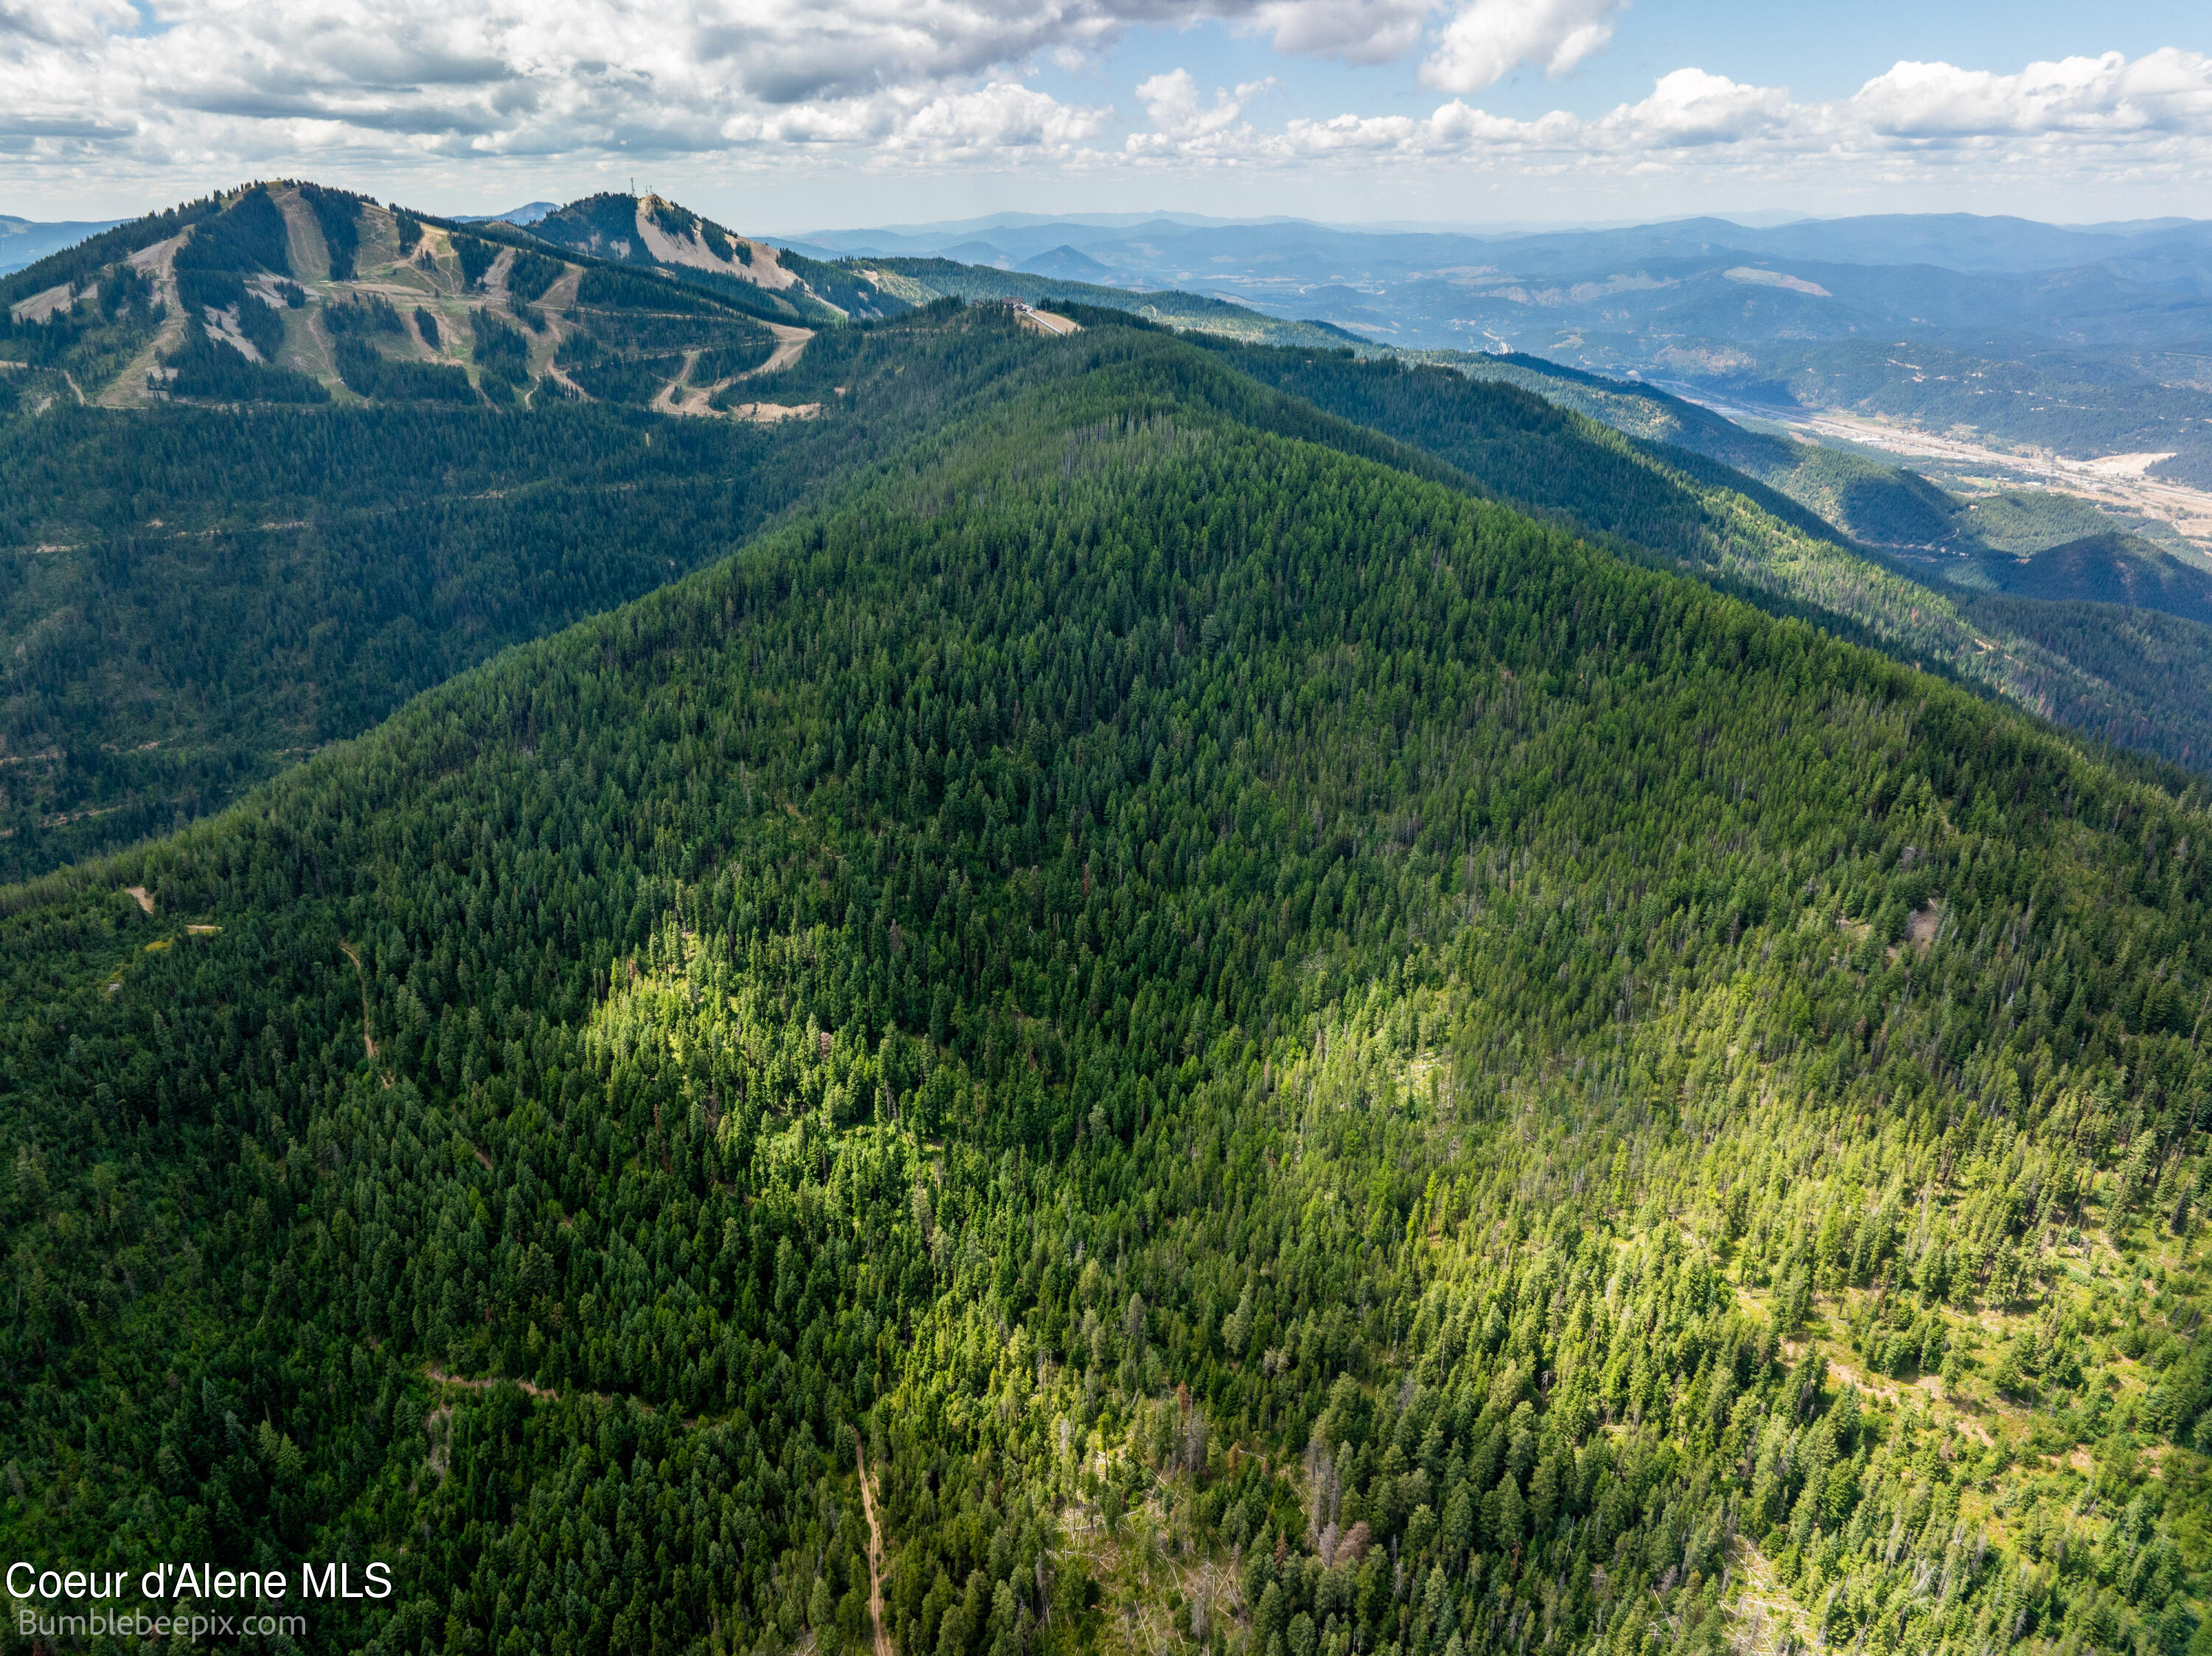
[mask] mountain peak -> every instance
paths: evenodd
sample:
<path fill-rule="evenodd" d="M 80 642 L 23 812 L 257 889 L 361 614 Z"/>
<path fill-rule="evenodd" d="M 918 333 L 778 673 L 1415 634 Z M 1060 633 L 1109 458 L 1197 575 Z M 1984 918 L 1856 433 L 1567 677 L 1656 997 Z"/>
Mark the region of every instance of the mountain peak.
<path fill-rule="evenodd" d="M 453 215 L 454 222 L 467 223 L 501 222 L 520 227 L 533 225 L 558 209 L 556 203 L 541 199 L 500 213 L 482 215 Z"/>

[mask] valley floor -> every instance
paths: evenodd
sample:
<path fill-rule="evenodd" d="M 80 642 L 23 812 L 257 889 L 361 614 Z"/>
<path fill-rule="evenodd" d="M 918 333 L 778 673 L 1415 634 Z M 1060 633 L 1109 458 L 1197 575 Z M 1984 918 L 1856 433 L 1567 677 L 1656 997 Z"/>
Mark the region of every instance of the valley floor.
<path fill-rule="evenodd" d="M 1684 385 L 1664 383 L 1663 389 L 1752 428 L 1779 428 L 1801 440 L 1872 452 L 1883 459 L 1907 458 L 1951 483 L 1999 488 L 2033 487 L 2088 496 L 2119 510 L 2142 514 L 2165 523 L 2199 550 L 2212 556 L 2212 492 L 2151 476 L 2148 470 L 2168 454 L 2133 454 L 2079 458 L 2046 450 L 2004 448 L 1969 436 L 1929 432 L 1902 422 L 1872 419 L 1837 410 L 1803 411 L 1745 406 Z"/>

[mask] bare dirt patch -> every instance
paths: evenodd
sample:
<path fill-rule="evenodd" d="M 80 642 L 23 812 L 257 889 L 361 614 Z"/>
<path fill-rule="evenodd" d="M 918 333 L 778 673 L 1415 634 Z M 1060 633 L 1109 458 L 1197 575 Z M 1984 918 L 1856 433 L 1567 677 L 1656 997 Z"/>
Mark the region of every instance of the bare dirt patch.
<path fill-rule="evenodd" d="M 1743 1581 L 1734 1603 L 1735 1624 L 1731 1642 L 1738 1651 L 1765 1656 L 1769 1653 L 1813 1649 L 1816 1644 L 1810 1619 L 1777 1580 L 1771 1562 L 1747 1540 L 1739 1539 L 1732 1561 Z"/>
<path fill-rule="evenodd" d="M 795 365 L 813 335 L 811 330 L 783 325 L 765 324 L 780 342 L 768 359 L 740 378 L 776 372 Z"/>
<path fill-rule="evenodd" d="M 1889 945 L 1885 950 L 1885 961 L 1893 962 L 1905 949 L 1911 949 L 1917 955 L 1925 955 L 1940 933 L 1942 922 L 1941 905 L 1932 901 L 1907 915 L 1904 936 L 1898 943 Z"/>
<path fill-rule="evenodd" d="M 402 263 L 398 251 L 397 219 L 391 209 L 374 203 L 363 203 L 359 215 L 360 246 L 356 258 L 357 270 L 380 265 L 394 265 Z"/>
<path fill-rule="evenodd" d="M 788 405 L 767 403 L 751 403 L 734 405 L 728 411 L 732 417 L 741 421 L 772 424 L 792 419 L 811 419 L 819 415 L 823 405 L 817 402 L 795 405 Z"/>
<path fill-rule="evenodd" d="M 810 329 L 766 324 L 778 340 L 769 358 L 753 369 L 702 385 L 693 385 L 689 379 L 702 352 L 695 349 L 685 352 L 680 373 L 658 392 L 650 406 L 658 413 L 703 417 L 728 417 L 760 423 L 775 423 L 787 419 L 815 417 L 823 406 L 818 402 L 794 405 L 758 402 L 737 404 L 724 411 L 712 406 L 712 398 L 732 385 L 787 367 L 795 363 L 813 336 Z"/>
<path fill-rule="evenodd" d="M 143 886 L 131 886 L 124 889 L 126 894 L 133 897 L 145 913 L 151 914 L 155 910 L 154 901 L 146 888 Z"/>
<path fill-rule="evenodd" d="M 650 405 L 653 411 L 666 414 L 710 416 L 714 411 L 707 406 L 707 399 L 714 387 L 693 387 L 688 382 L 701 353 L 697 349 L 684 351 L 681 367 L 676 376 L 657 392 Z"/>
<path fill-rule="evenodd" d="M 1939 931 L 1942 919 L 1940 906 L 1933 901 L 1911 913 L 1906 919 L 1905 942 L 1923 953 L 1934 942 Z"/>
<path fill-rule="evenodd" d="M 568 314 L 577 300 L 582 272 L 580 267 L 568 266 L 533 306 L 544 322 L 544 331 L 530 332 L 527 361 L 531 371 L 544 380 L 557 384 L 576 400 L 591 401 L 587 392 L 554 363 L 560 345 L 574 328 Z M 530 394 L 530 406 L 538 406 L 538 386 L 533 383 Z"/>
<path fill-rule="evenodd" d="M 1755 267 L 1740 266 L 1723 270 L 1723 279 L 1735 282 L 1773 287 L 1820 298 L 1832 298 L 1830 291 L 1811 281 L 1786 274 Z"/>
<path fill-rule="evenodd" d="M 543 367 L 544 378 L 563 386 L 573 397 L 580 401 L 590 401 L 593 400 L 586 391 L 557 366 L 549 361 Z"/>
<path fill-rule="evenodd" d="M 43 291 L 19 302 L 10 309 L 12 319 L 19 323 L 27 322 L 42 323 L 58 312 L 67 309 L 75 303 L 78 293 L 70 283 L 64 283 Z"/>
<path fill-rule="evenodd" d="M 410 266 L 422 275 L 437 294 L 458 295 L 464 292 L 465 285 L 449 233 L 425 224 L 421 239 L 410 258 Z"/>
<path fill-rule="evenodd" d="M 696 224 L 686 237 L 674 237 L 653 220 L 650 208 L 658 203 L 658 198 L 649 197 L 638 202 L 636 226 L 641 242 L 662 264 L 718 271 L 772 291 L 799 285 L 798 276 L 781 266 L 775 248 L 734 234 L 730 240 L 744 247 L 746 261 L 721 258 L 707 246 Z"/>
<path fill-rule="evenodd" d="M 1065 337 L 1081 331 L 1080 325 L 1072 318 L 1038 310 L 1016 300 L 1012 306 L 1018 325 L 1027 331 L 1051 337 Z"/>
<path fill-rule="evenodd" d="M 233 306 L 220 312 L 210 312 L 212 318 L 203 324 L 210 337 L 235 349 L 249 362 L 260 362 L 265 360 L 258 348 L 242 334 L 240 306 Z M 251 300 L 243 302 L 260 302 Z"/>
<path fill-rule="evenodd" d="M 1939 1376 L 1926 1374 L 1908 1383 L 1869 1375 L 1830 1354 L 1826 1363 L 1830 1374 L 1838 1382 L 1851 1386 L 1863 1396 L 1876 1398 L 1893 1407 L 1899 1404 L 1905 1390 L 1917 1391 L 1930 1400 L 1940 1400 L 1942 1395 Z"/>
<path fill-rule="evenodd" d="M 142 349 L 97 399 L 105 407 L 142 405 L 153 400 L 149 381 L 162 355 L 173 350 L 184 339 L 188 319 L 185 317 L 174 273 L 174 258 L 189 230 L 141 249 L 129 256 L 129 263 L 149 276 L 155 287 L 156 301 L 167 312 L 153 340 Z"/>
<path fill-rule="evenodd" d="M 2087 470 L 2103 476 L 2142 477 L 2150 467 L 2174 458 L 2176 452 L 2169 451 L 2103 456 L 2087 462 Z"/>
<path fill-rule="evenodd" d="M 481 289 L 492 302 L 506 304 L 509 298 L 507 281 L 517 256 L 517 250 L 512 247 L 503 247 L 485 271 L 480 283 Z"/>
<path fill-rule="evenodd" d="M 539 309 L 549 315 L 563 317 L 576 301 L 582 276 L 581 267 L 567 266 L 562 276 L 556 280 L 537 302 Z"/>
<path fill-rule="evenodd" d="M 288 343 L 300 347 L 289 354 L 293 366 L 319 379 L 338 400 L 358 400 L 337 372 L 333 344 L 322 326 L 317 310 L 312 307 L 301 312 L 296 326 L 288 331 Z"/>
<path fill-rule="evenodd" d="M 492 1390 L 502 1386 L 510 1386 L 535 1398 L 557 1401 L 561 1395 L 556 1390 L 540 1387 L 531 1382 L 516 1380 L 471 1379 L 452 1375 L 434 1366 L 425 1370 L 427 1377 L 437 1383 L 475 1390 Z"/>
<path fill-rule="evenodd" d="M 418 354 L 426 360 L 442 361 L 442 345 L 434 345 L 423 336 L 413 310 L 425 307 L 415 306 L 402 311 L 402 320 L 405 332 Z M 440 325 L 441 343 L 444 337 L 444 325 L 441 321 Z"/>
<path fill-rule="evenodd" d="M 313 211 L 301 197 L 295 186 L 273 185 L 269 193 L 285 220 L 289 258 L 295 276 L 304 282 L 326 282 L 331 277 L 328 246 Z"/>

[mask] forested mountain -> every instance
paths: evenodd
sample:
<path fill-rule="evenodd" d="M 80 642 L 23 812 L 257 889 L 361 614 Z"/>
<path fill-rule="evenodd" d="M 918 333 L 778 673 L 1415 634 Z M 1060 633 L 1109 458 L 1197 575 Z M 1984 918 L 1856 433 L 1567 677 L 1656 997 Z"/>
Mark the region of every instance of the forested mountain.
<path fill-rule="evenodd" d="M 15 414 L 0 429 L 0 870 L 21 878 L 199 817 L 323 744 L 358 733 L 414 694 L 506 646 L 610 607 L 724 554 L 761 525 L 967 407 L 1017 392 L 1049 348 L 990 330 L 948 330 L 933 288 L 885 294 L 896 318 L 854 322 L 817 306 L 813 330 L 769 318 L 815 303 L 797 265 L 655 197 L 590 197 L 533 227 L 442 222 L 308 183 L 274 183 L 205 200 L 110 232 L 8 281 Z M 1810 463 L 1767 470 L 1798 503 L 1696 455 L 1630 442 L 1512 390 L 1328 351 L 1218 349 L 1217 364 L 1440 456 L 1474 486 L 1589 534 L 2001 694 L 2092 735 L 2193 765 L 2212 752 L 2212 635 L 2200 631 L 2197 583 L 2100 542 L 2026 563 L 1980 537 L 1968 590 L 1930 593 L 1833 532 L 1832 521 L 1863 530 L 1875 497 L 1964 516 L 1942 492 L 1883 482 L 1826 494 L 1799 487 Z M 1200 341 L 1249 335 L 1237 307 L 1161 295 L 1114 295 L 1120 310 L 1060 306 L 1098 327 L 1166 320 Z M 759 282 L 665 259 L 617 231 L 642 221 L 660 248 L 739 263 Z M 1707 440 L 1756 471 L 1770 443 L 1708 416 Z M 2112 597 L 2177 610 L 2172 622 L 2109 613 Z M 947 266 L 1013 294 L 1040 278 Z"/>
<path fill-rule="evenodd" d="M 565 250 L 642 267 L 708 289 L 770 318 L 795 323 L 816 323 L 845 316 L 878 317 L 907 309 L 906 300 L 879 291 L 878 284 L 847 268 L 817 261 L 738 234 L 659 197 L 607 193 L 583 198 L 527 223 L 524 233 Z"/>
<path fill-rule="evenodd" d="M 2116 771 L 2019 713 L 1483 500 L 1449 470 L 1152 331 L 1102 325 L 1045 347 L 1000 312 L 945 312 L 940 337 L 1024 348 L 1035 370 L 706 569 L 453 679 L 205 824 L 7 894 L 0 915 L 0 1177 L 12 1314 L 0 1324 L 0 1507 L 11 1555 L 105 1568 L 185 1556 L 231 1567 L 385 1562 L 392 1599 L 310 1604 L 297 1648 L 420 1652 L 854 1649 L 945 1656 L 1182 1650 L 1285 1656 L 1765 1648 L 2179 1652 L 2203 1638 L 2209 1365 L 2203 1341 L 2207 828 L 2202 800 Z"/>
<path fill-rule="evenodd" d="M 0 337 L 7 364 L 0 413 L 91 402 L 126 408 L 157 402 L 295 404 L 356 402 L 537 406 L 559 397 L 662 405 L 685 413 L 809 337 L 799 323 L 842 318 L 765 253 L 758 259 L 779 288 L 654 261 L 649 252 L 601 259 L 586 246 L 555 257 L 546 240 L 504 222 L 451 223 L 304 181 L 257 185 L 120 227 L 0 281 L 8 314 Z M 691 220 L 687 248 L 718 228 Z M 654 209 L 672 224 L 682 210 L 658 203 Z"/>
<path fill-rule="evenodd" d="M 1686 449 L 1630 437 L 1496 377 L 1472 378 L 1457 368 L 1308 351 L 1214 346 L 1243 373 L 1347 419 L 1429 451 L 1508 500 L 1712 579 L 1765 604 L 1839 625 L 1915 664 L 1953 675 L 2099 737 L 2200 767 L 2212 749 L 2212 630 L 2204 622 L 2205 577 L 2156 549 L 2125 539 L 2057 547 L 2023 561 L 1973 533 L 1927 561 L 1880 561 L 1790 496 Z M 1893 471 L 1869 481 L 1888 498 L 1939 502 L 1946 513 L 1963 516 L 1963 503 Z M 2148 616 L 2118 607 L 2114 598 L 2169 612 Z"/>
<path fill-rule="evenodd" d="M 970 302 L 1002 299 L 1120 311 L 1159 325 L 1248 343 L 1372 352 L 1376 349 L 1362 337 L 1326 323 L 1284 318 L 1215 297 L 1189 292 L 1120 288 L 1027 270 L 1012 270 L 946 258 L 899 258 L 850 261 L 882 284 L 885 290 L 917 304 L 956 296 Z"/>
<path fill-rule="evenodd" d="M 1515 384 L 1619 430 L 1655 464 L 1740 485 L 1742 480 L 1703 468 L 1680 450 L 1759 482 L 1848 537 L 1860 556 L 1942 593 L 1937 615 L 1954 614 L 1972 628 L 1972 655 L 1984 655 L 1998 638 L 2025 640 L 2034 652 L 2062 659 L 2080 688 L 2033 691 L 2029 704 L 2056 718 L 2194 764 L 2205 750 L 2198 731 L 2182 734 L 2167 721 L 2202 704 L 2212 650 L 2205 553 L 2160 520 L 2062 491 L 2005 489 L 1963 499 L 1912 471 L 1836 448 L 1748 429 L 1653 386 L 1603 378 L 1521 355 L 1425 354 L 1473 377 Z M 1968 679 L 1980 677 L 1955 630 L 1950 658 Z M 2139 721 L 2112 717 L 2113 694 L 2152 713 Z M 1901 637 L 1875 622 L 1872 634 L 1896 644 Z"/>
<path fill-rule="evenodd" d="M 412 695 L 504 647 L 617 604 L 726 553 L 769 517 L 909 443 L 974 402 L 1014 396 L 1036 375 L 1065 373 L 1033 337 L 961 325 L 944 305 L 879 327 L 829 329 L 775 372 L 775 409 L 811 409 L 816 417 L 779 421 L 672 419 L 622 379 L 654 359 L 598 345 L 648 329 L 730 322 L 577 305 L 562 351 L 590 394 L 497 414 L 487 402 L 335 400 L 304 418 L 289 407 L 162 405 L 137 412 L 65 409 L 0 430 L 0 541 L 14 549 L 0 592 L 0 737 L 6 820 L 0 822 L 0 871 L 19 879 L 198 817 L 322 745 L 360 732 Z M 1267 403 L 1246 417 L 1324 426 L 1212 369 L 1209 394 Z M 1329 440 L 1361 446 L 1362 433 L 1333 428 Z M 356 298 L 331 305 L 330 314 L 370 308 Z M 494 324 L 480 311 L 472 325 L 481 341 Z"/>
<path fill-rule="evenodd" d="M 249 188 L 122 227 L 0 282 L 9 309 L 0 389 L 0 877 L 21 877 L 203 815 L 321 743 L 359 732 L 415 693 L 506 646 L 617 604 L 724 552 L 769 516 L 862 459 L 911 439 L 980 377 L 1007 369 L 1007 352 L 949 363 L 917 339 L 901 342 L 896 370 L 859 329 L 823 343 L 809 376 L 789 372 L 811 337 L 655 276 L 516 246 L 505 225 L 475 234 L 306 183 Z M 862 421 L 807 419 L 853 391 L 866 404 Z"/>

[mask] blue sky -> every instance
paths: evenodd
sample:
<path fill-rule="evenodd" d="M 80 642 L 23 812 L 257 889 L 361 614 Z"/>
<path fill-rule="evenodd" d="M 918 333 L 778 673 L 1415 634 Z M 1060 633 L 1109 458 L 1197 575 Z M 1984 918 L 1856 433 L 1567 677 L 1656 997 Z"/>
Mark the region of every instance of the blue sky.
<path fill-rule="evenodd" d="M 1571 76 L 1556 78 L 1524 65 L 1485 94 L 1484 104 L 1499 112 L 1529 118 L 1561 106 L 1589 116 L 1644 96 L 1661 76 L 1690 64 L 1748 82 L 1786 85 L 1801 98 L 1844 98 L 1900 59 L 1940 60 L 1967 67 L 2016 69 L 2028 61 L 2117 50 L 2133 58 L 2171 45 L 2212 50 L 2212 8 L 2167 0 L 2104 8 L 2033 0 L 2011 4 L 1864 0 L 1851 6 L 1753 4 L 1743 0 L 1638 0 L 1620 13 L 1613 43 Z M 1402 63 L 1364 67 L 1277 53 L 1264 41 L 1238 38 L 1219 23 L 1188 27 L 1139 28 L 1113 52 L 1073 75 L 1046 66 L 1035 83 L 1073 100 L 1112 99 L 1149 76 L 1182 65 L 1208 86 L 1275 76 L 1286 106 L 1425 111 L 1437 101 Z"/>
<path fill-rule="evenodd" d="M 1608 0 L 314 0 L 243 9 L 228 0 L 11 0 L 0 43 L 0 209 L 37 218 L 118 215 L 266 173 L 301 173 L 446 211 L 566 197 L 635 178 L 738 225 L 765 230 L 957 217 L 1000 210 L 1179 210 L 1479 223 L 1640 219 L 1694 211 L 1977 210 L 2075 220 L 2212 211 L 2212 29 L 2200 4 L 1865 3 L 1849 8 Z"/>

